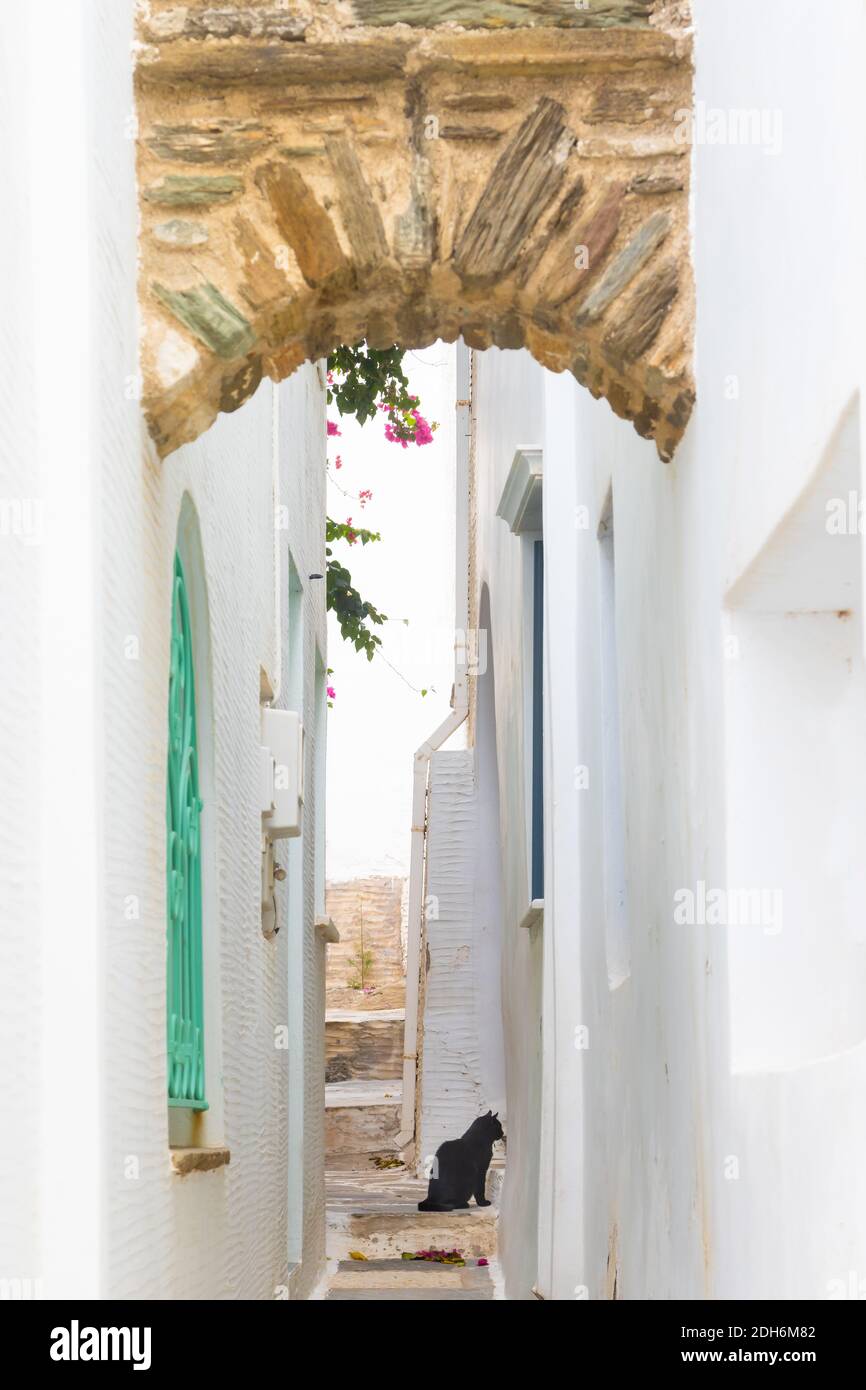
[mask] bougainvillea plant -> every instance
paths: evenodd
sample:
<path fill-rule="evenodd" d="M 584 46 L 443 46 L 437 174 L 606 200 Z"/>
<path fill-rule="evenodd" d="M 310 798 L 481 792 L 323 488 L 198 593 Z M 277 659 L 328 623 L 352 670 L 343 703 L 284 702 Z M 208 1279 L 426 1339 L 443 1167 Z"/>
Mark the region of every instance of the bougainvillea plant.
<path fill-rule="evenodd" d="M 353 415 L 361 425 L 374 418 L 378 409 L 388 409 L 401 438 L 413 443 L 415 436 L 414 415 L 419 401 L 409 393 L 409 381 L 403 370 L 403 351 L 396 346 L 383 350 L 373 349 L 362 343 L 338 348 L 328 358 L 328 404 L 335 404 L 340 415 Z"/>
<path fill-rule="evenodd" d="M 364 651 L 371 661 L 377 646 L 381 644 L 381 638 L 373 632 L 370 624 L 381 625 L 386 621 L 386 616 L 378 611 L 371 603 L 362 599 L 357 589 L 353 586 L 350 573 L 339 561 L 333 558 L 332 543 L 341 540 L 353 545 L 359 542 L 364 545 L 381 540 L 380 533 L 353 526 L 350 518 L 342 523 L 326 518 L 326 555 L 327 563 L 326 596 L 327 608 L 336 614 L 342 637 L 353 645 L 357 651 Z"/>
<path fill-rule="evenodd" d="M 409 383 L 402 366 L 403 352 L 397 345 L 383 350 L 373 349 L 363 342 L 352 346 L 341 346 L 328 356 L 327 403 L 336 406 L 340 416 L 352 415 L 362 425 L 375 418 L 379 412 L 385 415 L 384 433 L 387 441 L 398 444 L 405 450 L 411 443 L 420 447 L 431 442 L 437 425 L 428 423 L 421 414 L 419 398 L 409 392 Z M 327 608 L 336 614 L 342 637 L 372 660 L 382 639 L 373 629 L 387 621 L 387 617 L 362 597 L 352 583 L 350 571 L 333 555 L 333 543 L 338 542 L 366 545 L 381 540 L 380 533 L 354 526 L 350 516 L 344 523 L 326 519 Z M 362 511 L 373 496 L 370 489 L 362 489 L 356 496 Z M 338 423 L 330 418 L 327 423 L 328 438 L 342 435 Z M 343 456 L 337 455 L 334 468 L 343 468 Z"/>

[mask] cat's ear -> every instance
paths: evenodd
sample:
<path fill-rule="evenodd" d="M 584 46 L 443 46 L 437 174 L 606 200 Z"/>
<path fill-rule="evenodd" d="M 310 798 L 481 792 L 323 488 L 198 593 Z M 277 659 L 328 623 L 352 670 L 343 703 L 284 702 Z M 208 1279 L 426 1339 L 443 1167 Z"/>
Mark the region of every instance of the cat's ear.
<path fill-rule="evenodd" d="M 498 1119 L 498 1112 L 496 1112 L 493 1116 L 494 1119 Z"/>

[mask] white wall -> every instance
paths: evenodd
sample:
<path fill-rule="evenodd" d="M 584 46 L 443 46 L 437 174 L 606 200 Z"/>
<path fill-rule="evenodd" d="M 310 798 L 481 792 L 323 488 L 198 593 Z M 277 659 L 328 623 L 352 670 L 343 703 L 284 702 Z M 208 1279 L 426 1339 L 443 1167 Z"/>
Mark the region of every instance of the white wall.
<path fill-rule="evenodd" d="M 384 646 L 371 663 L 343 640 L 333 616 L 329 620 L 329 649 L 336 699 L 328 717 L 329 749 L 327 834 L 329 879 L 338 881 L 375 874 L 405 876 L 409 868 L 413 754 L 447 714 L 454 674 L 455 367 L 455 345 L 438 342 L 423 350 L 407 352 L 403 365 L 426 419 L 440 424 L 430 445 L 406 448 L 385 441 L 381 416 L 361 427 L 350 417 L 341 420 L 335 405 L 328 411 L 343 433 L 329 441 L 328 514 L 381 533 L 382 541 L 364 548 L 336 543 L 333 554 L 348 568 L 361 595 L 389 617 L 388 623 L 375 629 Z M 362 510 L 356 498 L 363 488 L 372 489 L 374 499 Z M 337 471 L 333 462 L 339 453 L 344 465 Z"/>
<path fill-rule="evenodd" d="M 784 516 L 757 560 L 727 595 L 729 659 L 726 663 L 728 882 L 744 893 L 762 894 L 756 929 L 731 930 L 729 945 L 731 1048 L 736 1071 L 781 1070 L 845 1050 L 864 1041 L 866 961 L 862 907 L 866 878 L 861 848 L 866 832 L 866 809 L 849 791 L 866 776 L 866 726 L 862 716 L 866 697 L 861 610 L 862 537 L 857 532 L 828 530 L 829 508 L 858 494 L 860 481 L 858 410 L 850 409 L 796 506 Z"/>
<path fill-rule="evenodd" d="M 3 1037 L 20 1070 L 15 1087 L 4 1086 L 4 1176 L 1 1278 L 38 1278 L 47 1297 L 196 1298 L 305 1296 L 322 1270 L 324 1232 L 322 1183 L 324 947 L 314 930 L 315 653 L 325 654 L 324 585 L 308 576 L 324 569 L 324 383 L 317 367 L 307 366 L 275 392 L 268 382 L 238 414 L 221 417 L 205 437 L 160 463 L 145 437 L 136 390 L 137 217 L 132 130 L 132 5 L 110 0 L 60 0 L 37 14 L 17 18 L 3 100 L 15 102 L 20 139 L 4 143 L 20 275 L 4 280 L 3 391 L 3 496 L 43 499 L 43 543 L 17 535 L 0 540 L 10 611 L 0 757 L 10 790 L 0 831 L 4 909 Z M 181 1179 L 170 1171 L 165 1056 L 165 777 L 172 560 L 182 509 L 186 552 L 194 568 L 198 532 L 204 573 L 192 579 L 195 620 L 209 615 L 210 646 L 197 644 L 200 744 L 211 745 L 203 785 L 213 794 L 206 810 L 205 970 L 209 1109 L 194 1133 L 199 1142 L 229 1145 L 231 1166 Z M 292 846 L 276 942 L 265 941 L 260 926 L 260 829 L 257 780 L 260 664 L 281 682 L 280 702 L 301 703 L 308 731 L 304 836 Z M 285 631 L 290 548 L 301 580 L 299 666 L 289 670 L 289 641 L 277 642 L 276 623 Z M 275 1048 L 275 1027 L 289 1024 L 290 1050 Z M 275 501 L 287 508 L 287 528 L 275 533 Z"/>
<path fill-rule="evenodd" d="M 482 816 L 482 805 L 490 792 L 478 773 L 476 749 L 435 752 L 431 761 L 428 810 L 428 865 L 425 900 L 424 1020 L 419 1109 L 419 1135 L 416 1150 L 420 1171 L 429 1172 L 428 1162 L 443 1142 L 460 1136 L 478 1116 L 492 1109 L 506 1123 L 501 988 L 501 942 L 502 932 L 497 859 L 481 841 L 482 827 L 491 830 L 490 818 Z"/>
<path fill-rule="evenodd" d="M 16 985 L 4 991 L 0 1019 L 0 1037 L 9 1081 L 0 1091 L 0 1191 L 7 1195 L 0 1205 L 0 1279 L 32 1280 L 41 1277 L 38 1167 L 21 1161 L 21 1153 L 38 1154 L 40 1139 L 39 1090 L 43 1053 L 29 1021 L 37 1014 L 41 991 L 41 940 L 38 824 L 40 775 L 40 692 L 36 679 L 42 646 L 40 577 L 44 539 L 34 411 L 33 322 L 28 307 L 35 271 L 30 246 L 29 175 L 19 140 L 0 139 L 0 177 L 3 181 L 5 210 L 0 226 L 4 273 L 0 280 L 0 594 L 2 618 L 2 679 L 0 683 L 0 779 L 4 788 L 0 811 L 0 978 Z M 0 48 L 0 129 L 9 133 L 26 102 L 34 76 L 25 15 L 17 9 L 7 17 L 6 40 Z"/>
<path fill-rule="evenodd" d="M 524 354 L 492 351 L 474 356 L 473 398 L 477 421 L 477 575 L 479 615 L 488 620 L 484 589 L 489 588 L 488 658 L 494 674 L 495 702 L 479 697 L 477 741 L 480 757 L 494 735 L 498 756 L 498 826 L 482 828 L 484 864 L 478 877 L 499 882 L 498 925 L 501 955 L 501 1000 L 505 1063 L 507 1160 L 500 1224 L 500 1246 L 510 1297 L 528 1298 L 536 1277 L 539 1141 L 541 1123 L 543 930 L 519 926 L 530 905 L 530 842 L 527 812 L 531 759 L 530 728 L 527 718 L 530 644 L 525 639 L 532 626 L 531 597 L 525 581 L 525 545 L 495 513 L 517 447 L 537 448 L 544 443 L 543 371 Z M 486 815 L 496 814 L 496 795 L 487 804 Z"/>
<path fill-rule="evenodd" d="M 108 1287 L 120 1296 L 270 1298 L 289 1283 L 287 1261 L 304 1264 L 292 1274 L 292 1294 L 309 1292 L 322 1262 L 323 946 L 314 929 L 315 718 L 314 697 L 316 651 L 324 648 L 323 584 L 308 577 L 322 569 L 324 472 L 323 391 L 319 370 L 311 365 L 276 390 L 267 382 L 236 415 L 221 417 L 204 437 L 161 462 L 146 458 L 142 477 L 129 469 L 104 531 L 119 542 L 108 558 L 115 578 L 105 640 L 109 701 L 118 712 L 109 724 L 108 760 L 120 773 L 106 787 L 108 824 L 116 828 L 115 862 L 110 863 L 108 953 L 111 981 L 107 1022 L 109 1147 Z M 211 672 L 199 671 L 199 744 L 212 746 L 213 801 L 203 814 L 204 845 L 213 844 L 212 916 L 204 913 L 208 1109 L 193 1135 L 196 1143 L 228 1145 L 232 1163 L 215 1173 L 179 1179 L 168 1170 L 164 1090 L 164 892 L 162 850 L 171 563 L 179 514 L 191 502 L 199 522 L 210 622 Z M 278 890 L 279 936 L 265 940 L 260 921 L 260 827 L 257 776 L 260 665 L 280 687 L 277 704 L 301 708 L 307 729 L 303 840 L 278 850 L 289 877 Z M 276 633 L 274 442 L 279 456 L 277 504 L 288 527 L 278 531 L 281 641 Z M 299 639 L 288 632 L 290 552 L 302 584 Z M 142 920 L 114 935 L 110 927 L 127 892 L 141 896 Z M 125 631 L 142 633 L 142 661 L 132 670 L 118 658 Z M 134 1185 L 123 1174 L 130 1155 L 138 1157 L 141 1175 Z M 288 1048 L 275 1046 L 275 1029 L 288 1026 Z M 203 696 L 210 683 L 211 730 Z"/>
<path fill-rule="evenodd" d="M 784 151 L 776 160 L 748 150 L 724 160 L 719 150 L 698 151 L 696 236 L 699 283 L 699 360 L 704 391 L 691 444 L 697 459 L 709 458 L 726 522 L 718 578 L 733 584 L 769 539 L 826 455 L 853 397 L 863 389 L 864 105 L 860 74 L 866 49 L 863 5 L 851 0 L 821 17 L 807 5 L 734 6 L 722 16 L 708 2 L 698 5 L 698 87 L 711 101 L 744 104 L 744 91 L 755 92 L 751 104 L 779 107 L 784 115 Z M 741 1177 L 720 1183 L 713 1273 L 718 1294 L 828 1297 L 832 1279 L 846 1280 L 849 1269 L 866 1269 L 866 1213 L 858 1170 L 863 1058 L 841 974 L 835 977 L 836 1008 L 850 1020 L 835 1042 L 802 1011 L 803 991 L 826 994 L 827 979 L 811 981 L 794 918 L 806 891 L 827 925 L 826 955 L 831 956 L 839 891 L 856 890 L 850 863 L 829 861 L 816 837 L 807 862 L 784 884 L 791 920 L 776 939 L 781 949 L 774 987 L 795 979 L 785 1029 L 813 1037 L 780 1066 L 743 1078 L 734 1070 L 730 1116 L 721 1115 L 713 1168 L 717 1174 L 722 1151 L 739 1156 Z M 849 815 L 857 814 L 857 751 L 863 738 L 839 712 L 848 697 L 841 689 L 831 703 L 822 705 L 817 731 L 833 764 L 850 768 L 833 789 L 849 798 Z M 796 736 L 790 754 L 803 760 L 803 775 L 793 789 L 774 776 L 774 815 L 794 831 L 825 792 L 825 758 L 812 759 Z M 800 259 L 791 232 L 805 167 L 827 237 L 825 255 Z M 774 718 L 800 726 L 831 670 L 827 660 L 815 669 L 811 690 L 792 680 Z M 737 404 L 723 400 L 714 388 L 722 372 L 740 372 L 744 388 Z M 748 18 L 751 42 L 738 62 L 729 57 Z M 735 1021 L 740 997 L 737 976 L 730 974 L 730 1018 Z M 718 269 L 719 245 L 730 247 L 726 277 Z M 768 887 L 777 881 L 768 834 Z M 736 312 L 737 301 L 756 306 L 746 322 Z M 861 679 L 856 661 L 846 666 L 851 686 Z M 736 216 L 736 208 L 753 208 L 747 223 Z M 848 627 L 862 627 L 862 604 Z M 821 100 L 803 102 L 807 85 Z M 732 836 L 734 802 L 726 808 Z M 805 550 L 799 571 L 810 573 Z"/>
<path fill-rule="evenodd" d="M 862 603 L 806 661 L 776 645 L 766 680 L 766 643 L 748 641 L 755 615 L 724 610 L 744 573 L 770 542 L 823 460 L 863 379 L 863 5 L 856 0 L 819 12 L 807 4 L 696 3 L 697 98 L 711 106 L 779 108 L 783 117 L 783 148 L 699 146 L 695 149 L 695 254 L 698 312 L 696 415 L 675 461 L 667 467 L 606 406 L 519 356 L 492 352 L 478 358 L 479 578 L 490 583 L 504 860 L 505 1013 L 510 1138 L 500 1237 L 510 1296 L 526 1297 L 533 1282 L 551 1298 L 826 1297 L 866 1265 L 866 1211 L 861 1180 L 863 1052 L 852 957 L 862 948 L 856 939 L 837 945 L 839 916 L 862 908 L 858 872 L 837 836 L 809 839 L 808 825 L 857 823 L 860 784 Z M 524 894 L 524 751 L 518 707 L 521 669 L 519 564 L 507 529 L 492 516 L 515 447 L 543 444 L 546 575 L 546 870 L 544 922 L 538 942 L 513 937 Z M 764 961 L 763 989 L 788 1055 L 753 1051 L 747 1072 L 732 1049 L 732 1025 L 762 1006 L 744 987 L 728 927 L 677 924 L 674 894 L 697 885 L 773 888 L 787 865 L 794 915 L 811 926 L 777 936 L 777 965 Z M 602 574 L 597 529 L 612 484 L 616 535 L 616 622 L 628 917 L 628 977 L 611 989 L 604 882 L 603 672 L 600 625 Z M 812 581 L 815 608 L 828 610 L 826 567 L 794 549 L 790 572 Z M 538 1253 L 530 1201 L 541 1163 Z M 543 1078 L 532 1045 L 539 1019 L 546 1039 Z M 508 976 L 521 981 L 521 1008 L 508 1012 Z M 821 210 L 816 225 L 800 236 L 804 206 Z M 725 638 L 743 635 L 734 672 Z M 845 591 L 857 590 L 862 565 L 858 558 Z M 741 824 L 751 802 L 750 836 Z"/>
<path fill-rule="evenodd" d="M 104 1195 L 108 1168 L 104 1103 L 105 933 L 102 892 L 104 822 L 97 789 L 106 772 L 101 735 L 106 726 L 101 686 L 100 500 L 125 458 L 137 468 L 141 450 L 138 404 L 125 396 L 126 377 L 136 374 L 136 217 L 132 143 L 123 136 L 132 104 L 131 62 L 132 6 L 55 2 L 38 14 L 29 9 L 10 16 L 4 55 L 4 173 L 10 193 L 4 232 L 12 241 L 3 282 L 3 495 L 39 503 L 39 536 L 2 540 L 4 575 L 4 770 L 9 769 L 2 841 L 2 881 L 12 909 L 4 935 L 3 1012 L 7 1056 L 16 1058 L 17 1084 L 4 1087 L 3 1135 L 15 1148 L 3 1157 L 13 1170 L 3 1186 L 2 1276 L 38 1279 L 45 1296 L 96 1296 L 106 1283 Z"/>

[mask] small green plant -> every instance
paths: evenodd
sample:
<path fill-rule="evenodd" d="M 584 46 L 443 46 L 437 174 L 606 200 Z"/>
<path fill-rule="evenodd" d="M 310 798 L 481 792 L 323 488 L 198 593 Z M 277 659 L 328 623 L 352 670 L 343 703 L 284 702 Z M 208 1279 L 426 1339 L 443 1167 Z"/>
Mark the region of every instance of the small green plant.
<path fill-rule="evenodd" d="M 354 977 L 349 983 L 349 987 L 356 990 L 364 990 L 368 988 L 367 979 L 373 965 L 373 953 L 362 948 L 349 960 L 356 972 Z"/>

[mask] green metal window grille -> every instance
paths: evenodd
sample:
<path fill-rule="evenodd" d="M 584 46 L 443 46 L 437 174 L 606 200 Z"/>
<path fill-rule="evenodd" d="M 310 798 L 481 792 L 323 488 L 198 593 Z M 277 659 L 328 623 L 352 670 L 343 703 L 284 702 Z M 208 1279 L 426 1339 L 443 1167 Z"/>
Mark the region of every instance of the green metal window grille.
<path fill-rule="evenodd" d="M 190 613 L 181 558 L 176 552 L 174 562 L 169 704 L 167 791 L 167 905 L 168 927 L 167 980 L 168 1105 L 206 1110 L 204 1068 L 201 865 L 200 815 L 202 807 L 199 791 L 194 670 Z"/>

